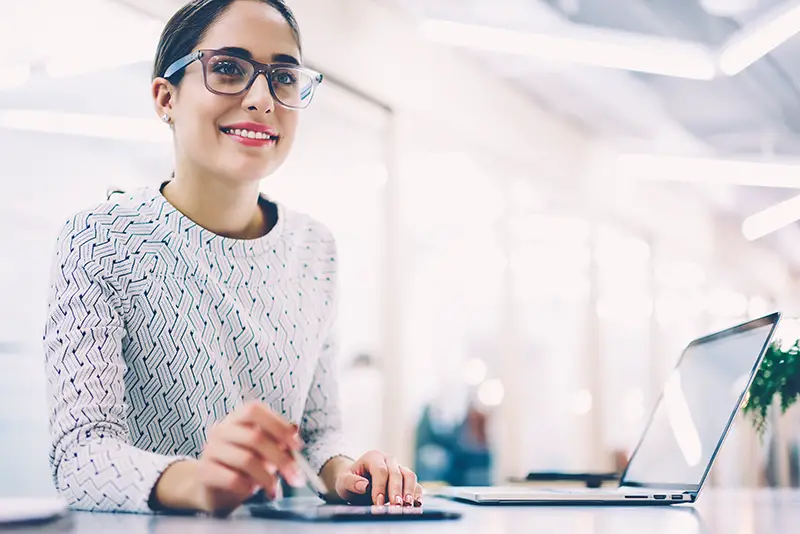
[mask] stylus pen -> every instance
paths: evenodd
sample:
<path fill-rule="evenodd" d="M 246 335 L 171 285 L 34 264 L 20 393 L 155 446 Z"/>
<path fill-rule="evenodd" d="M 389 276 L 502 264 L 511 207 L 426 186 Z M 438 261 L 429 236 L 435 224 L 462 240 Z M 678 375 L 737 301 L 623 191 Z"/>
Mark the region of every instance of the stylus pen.
<path fill-rule="evenodd" d="M 318 476 L 316 472 L 308 463 L 301 453 L 294 449 L 290 449 L 293 458 L 305 477 L 306 478 L 307 486 L 320 497 L 326 500 L 329 492 L 328 488 L 322 479 Z"/>

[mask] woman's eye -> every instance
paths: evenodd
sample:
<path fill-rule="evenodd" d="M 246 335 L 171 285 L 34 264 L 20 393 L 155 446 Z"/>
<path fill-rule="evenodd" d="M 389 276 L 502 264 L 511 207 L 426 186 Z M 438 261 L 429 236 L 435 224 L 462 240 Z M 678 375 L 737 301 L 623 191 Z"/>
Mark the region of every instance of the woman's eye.
<path fill-rule="evenodd" d="M 242 70 L 238 64 L 231 62 L 221 62 L 216 64 L 213 68 L 213 72 L 219 74 L 226 76 L 242 76 Z"/>
<path fill-rule="evenodd" d="M 294 76 L 290 73 L 286 72 L 281 72 L 275 74 L 274 78 L 277 83 L 284 85 L 290 85 L 294 84 L 296 80 Z"/>

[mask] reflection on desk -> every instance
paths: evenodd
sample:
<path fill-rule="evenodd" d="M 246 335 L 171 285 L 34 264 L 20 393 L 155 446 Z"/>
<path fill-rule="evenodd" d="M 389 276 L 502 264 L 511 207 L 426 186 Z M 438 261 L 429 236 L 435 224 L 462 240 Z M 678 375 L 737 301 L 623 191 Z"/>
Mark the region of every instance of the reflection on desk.
<path fill-rule="evenodd" d="M 800 521 L 800 490 L 759 490 L 755 491 L 704 491 L 697 504 L 692 506 L 682 505 L 671 507 L 549 507 L 519 506 L 487 507 L 463 504 L 436 499 L 426 501 L 436 507 L 459 511 L 464 515 L 460 521 L 417 524 L 309 524 L 251 518 L 243 510 L 226 519 L 195 517 L 73 513 L 66 519 L 49 525 L 15 530 L 15 532 L 98 534 L 211 534 L 225 533 L 256 534 L 300 534 L 338 529 L 342 532 L 361 534 L 408 532 L 410 527 L 417 533 L 518 534 L 522 525 L 525 532 L 566 532 L 578 534 L 785 534 L 796 531 Z"/>

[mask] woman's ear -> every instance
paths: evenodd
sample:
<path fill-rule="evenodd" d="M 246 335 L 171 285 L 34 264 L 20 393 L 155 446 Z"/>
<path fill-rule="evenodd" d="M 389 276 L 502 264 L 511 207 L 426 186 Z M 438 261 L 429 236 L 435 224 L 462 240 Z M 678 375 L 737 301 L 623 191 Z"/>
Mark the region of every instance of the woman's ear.
<path fill-rule="evenodd" d="M 155 106 L 155 109 L 159 117 L 164 121 L 164 117 L 169 117 L 171 121 L 173 108 L 172 106 L 175 87 L 166 79 L 159 77 L 154 79 L 151 88 Z"/>

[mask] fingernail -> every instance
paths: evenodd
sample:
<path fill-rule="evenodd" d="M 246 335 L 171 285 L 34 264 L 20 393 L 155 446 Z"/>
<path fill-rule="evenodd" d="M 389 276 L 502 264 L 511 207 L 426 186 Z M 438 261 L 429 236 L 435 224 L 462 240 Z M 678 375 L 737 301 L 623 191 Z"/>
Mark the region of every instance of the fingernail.
<path fill-rule="evenodd" d="M 406 495 L 405 500 L 406 504 L 411 505 L 413 505 L 413 497 L 411 494 L 407 494 L 409 495 Z"/>
<path fill-rule="evenodd" d="M 403 502 L 402 498 L 400 495 L 396 495 L 394 499 L 395 504 L 399 506 L 402 506 Z"/>
<path fill-rule="evenodd" d="M 291 471 L 287 478 L 289 483 L 294 487 L 301 487 L 305 485 L 305 477 L 301 474 L 295 471 Z"/>
<path fill-rule="evenodd" d="M 380 506 L 383 506 L 384 504 L 384 495 L 379 493 L 376 499 L 376 504 Z"/>
<path fill-rule="evenodd" d="M 355 488 L 358 492 L 362 493 L 366 491 L 368 484 L 369 483 L 365 480 L 360 480 L 355 484 Z"/>
<path fill-rule="evenodd" d="M 421 499 L 417 499 L 415 502 L 415 506 L 417 507 L 421 507 L 423 504 Z"/>

